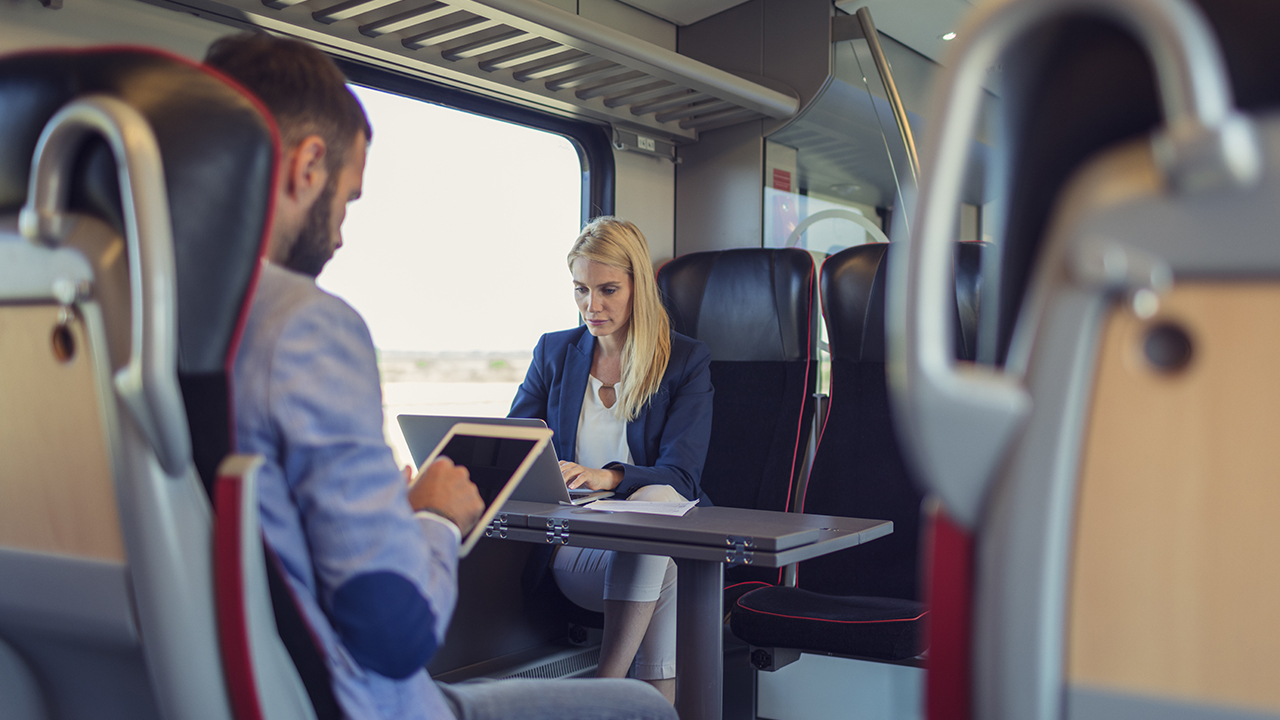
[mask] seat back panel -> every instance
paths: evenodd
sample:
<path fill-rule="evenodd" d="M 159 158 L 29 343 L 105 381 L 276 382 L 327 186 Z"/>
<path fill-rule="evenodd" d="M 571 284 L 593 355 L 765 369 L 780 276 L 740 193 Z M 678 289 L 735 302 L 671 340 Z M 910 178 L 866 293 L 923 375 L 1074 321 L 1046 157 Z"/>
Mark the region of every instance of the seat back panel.
<path fill-rule="evenodd" d="M 0 340 L 0 451 L 6 459 L 25 452 L 22 463 L 5 463 L 0 474 L 0 641 L 11 645 L 41 687 L 53 717 L 196 718 L 222 720 L 232 717 L 218 654 L 211 559 L 210 506 L 199 481 L 212 479 L 211 464 L 228 451 L 230 428 L 224 377 L 245 314 L 271 212 L 277 147 L 275 127 L 255 99 L 190 62 L 141 48 L 29 53 L 0 59 L 0 102 L 6 109 L 0 148 L 0 321 L 29 316 L 20 345 Z M 44 149 L 64 154 L 41 166 L 38 182 L 47 191 L 55 170 L 65 174 L 55 219 L 35 242 L 17 236 L 11 216 L 26 202 L 36 139 L 59 107 L 71 102 L 120 131 L 128 125 L 140 139 L 151 133 L 158 166 L 148 166 L 148 142 L 135 147 L 90 136 L 64 146 L 51 142 Z M 160 397 L 169 410 L 185 399 L 187 415 L 197 418 L 193 468 L 181 449 L 158 456 L 148 413 L 134 412 Z M 162 201 L 169 206 L 168 217 L 123 245 L 129 200 L 121 201 L 121 180 L 129 180 L 134 209 Z M 160 349 L 157 374 L 132 375 L 133 386 L 120 388 L 113 374 L 131 359 L 147 356 L 147 346 Z M 48 359 L 53 326 L 68 315 L 77 356 L 67 363 Z M 47 530 L 38 546 L 6 535 L 16 516 Z M 181 379 L 193 378 L 199 392 L 179 396 L 167 381 L 171 361 Z M 133 297 L 128 270 L 140 271 L 147 297 Z M 77 535 L 102 526 L 116 528 L 112 541 Z M 4 496 L 9 482 L 22 488 L 22 506 Z M 148 174 L 163 178 L 163 188 L 134 184 Z M 145 338 L 129 322 L 140 304 Z M 19 564 L 31 572 L 24 577 L 6 573 Z M 283 651 L 265 661 L 288 664 Z M 173 327 L 163 308 L 176 307 Z M 135 112 L 111 108 L 121 101 Z"/>
<path fill-rule="evenodd" d="M 1189 175 L 1215 161 L 1176 164 L 1168 138 L 1230 137 L 1233 89 L 1243 109 L 1274 111 L 1280 89 L 1268 72 L 1280 47 L 1263 36 L 1280 5 L 1242 0 L 1199 0 L 1208 24 L 1184 3 L 1127 3 L 1135 11 L 1180 14 L 1179 31 L 1200 38 L 1179 48 L 1145 49 L 1158 22 L 1115 23 L 1115 17 L 1088 17 L 1087 3 L 1024 3 L 1027 11 L 1075 9 L 1030 28 L 1009 48 L 1013 3 L 986 5 L 1001 11 L 974 20 L 950 72 L 1004 49 L 1006 74 L 1002 94 L 1004 176 L 993 226 L 1002 240 L 995 339 L 984 328 L 982 357 L 1004 365 L 1004 381 L 980 391 L 986 406 L 947 411 L 963 380 L 939 390 L 921 381 L 918 338 L 896 337 L 894 406 L 912 433 L 906 445 L 927 483 L 974 536 L 972 611 L 966 632 L 965 664 L 931 663 L 930 674 L 949 671 L 950 677 L 930 680 L 930 708 L 954 708 L 963 701 L 939 692 L 969 683 L 974 702 L 959 715 L 1003 720 L 1277 717 L 1273 621 L 1266 612 L 1275 601 L 1274 523 L 1276 463 L 1272 328 L 1277 305 L 1258 280 L 1280 277 L 1280 246 L 1275 243 L 1280 155 L 1274 115 L 1249 115 L 1261 143 L 1254 148 L 1243 130 L 1213 183 L 1199 184 Z M 926 468 L 921 432 L 931 417 L 983 423 L 984 435 L 1008 446 L 969 455 L 983 465 L 967 491 L 951 492 L 964 473 L 941 462 Z M 917 301 L 938 287 L 942 237 L 936 224 L 912 239 L 920 262 L 890 282 L 894 312 L 908 308 L 906 287 Z M 1178 373 L 1147 370 L 1146 328 L 1163 317 L 1186 324 L 1194 347 L 1190 364 Z M 1191 67 L 1206 96 L 1225 100 L 1201 136 L 1173 111 L 1152 143 L 1178 74 Z M 933 139 L 936 156 L 924 165 L 915 230 L 930 213 L 954 211 L 930 198 L 929 188 L 952 186 L 937 174 L 958 167 Z M 1151 297 L 1158 293 L 1161 316 L 1141 321 L 1119 306 Z M 976 73 L 939 82 L 952 100 L 976 88 Z M 964 131 L 947 117 L 931 119 L 938 137 Z M 891 331 L 920 328 L 910 310 Z M 983 32 L 999 24 L 1005 41 L 982 42 Z M 1228 62 L 1222 68 L 1211 33 L 1217 35 Z M 934 278 L 915 273 L 927 264 Z"/>
<path fill-rule="evenodd" d="M 1111 618 L 1094 630 L 1071 619 L 1080 610 L 1072 599 L 1125 607 L 1120 587 L 1074 588 L 1078 543 L 1101 542 L 1108 561 L 1121 560 L 1131 520 L 1123 534 L 1094 529 L 1079 503 L 1093 503 L 1081 484 L 1112 486 L 1153 462 L 1161 493 L 1171 491 L 1162 454 L 1189 464 L 1183 453 L 1221 432 L 1238 432 L 1236 423 L 1273 429 L 1277 423 L 1228 408 L 1227 384 L 1242 383 L 1246 393 L 1260 393 L 1267 377 L 1249 378 L 1241 368 L 1205 366 L 1205 341 L 1197 327 L 1206 321 L 1220 331 L 1248 324 L 1255 337 L 1234 336 L 1232 352 L 1244 356 L 1268 351 L 1259 342 L 1267 333 L 1266 307 L 1216 312 L 1194 322 L 1181 311 L 1182 295 L 1211 278 L 1240 290 L 1280 271 L 1280 259 L 1264 234 L 1249 233 L 1224 246 L 1208 268 L 1201 243 L 1216 227 L 1273 227 L 1275 183 L 1265 179 L 1244 198 L 1223 192 L 1171 197 L 1152 184 L 1150 144 L 1115 147 L 1083 168 L 1062 198 L 1044 251 L 1045 255 L 1019 330 L 1025 342 L 1014 344 L 1032 400 L 1031 410 L 993 487 L 977 534 L 974 624 L 975 716 L 999 718 L 1058 718 L 1062 687 L 1099 687 L 1073 676 L 1074 633 L 1108 634 L 1120 620 Z M 1132 313 L 1122 295 L 1090 273 L 1100 237 L 1122 238 L 1125 250 L 1157 258 L 1181 283 L 1159 301 L 1161 316 L 1141 323 L 1142 337 L 1102 353 L 1114 312 Z M 1192 362 L 1184 371 L 1147 379 L 1155 387 L 1171 387 L 1199 375 L 1223 373 L 1196 403 L 1175 406 L 1133 396 L 1134 377 L 1098 385 L 1108 366 L 1131 373 L 1145 368 L 1145 329 L 1168 318 L 1184 325 L 1192 336 Z M 1154 533 L 1164 553 L 1179 553 L 1182 544 L 1200 545 L 1199 529 L 1156 513 L 1144 533 Z M 1198 577 L 1186 573 L 1151 577 L 1151 567 L 1140 566 L 1140 574 L 1172 596 L 1196 597 Z M 1146 512 L 1153 493 L 1138 493 L 1133 500 L 1116 494 L 1095 502 L 1124 504 L 1111 512 Z M 1106 437 L 1115 463 L 1083 470 L 1087 455 L 1097 456 L 1098 437 Z M 1211 413 L 1195 430 L 1179 430 L 1186 438 L 1163 437 L 1167 423 L 1188 422 L 1201 411 Z M 1131 414 L 1109 422 L 1101 406 L 1114 391 Z M 1118 651 L 1123 635 L 1097 636 L 1109 653 Z M 1199 471 L 1206 478 L 1221 476 L 1229 466 L 1206 466 L 1201 458 Z M 1199 642 L 1162 638 L 1159 646 L 1141 652 L 1164 655 L 1171 642 Z M 1180 625 L 1162 623 L 1160 634 L 1180 634 Z M 1203 485 L 1203 503 L 1212 503 L 1208 489 L 1219 490 L 1216 483 Z M 1096 665 L 1091 678 L 1101 678 L 1107 665 Z M 1171 697 L 1148 691 L 1129 697 Z"/>
<path fill-rule="evenodd" d="M 5 305 L 0 311 L 0 407 L 21 410 L 0 413 L 0 525 L 0 546 L 123 562 L 124 549 L 108 451 L 95 386 L 93 349 L 81 319 L 74 317 L 63 323 L 63 310 L 55 304 Z M 55 332 L 68 332 L 74 354 L 62 362 L 53 348 Z"/>
<path fill-rule="evenodd" d="M 1122 306 L 1110 314 L 1103 337 L 1081 469 L 1068 632 L 1068 678 L 1071 683 L 1192 701 L 1280 711 L 1280 684 L 1275 683 L 1275 669 L 1280 666 L 1280 623 L 1269 610 L 1280 605 L 1280 577 L 1273 554 L 1280 545 L 1280 446 L 1274 434 L 1280 423 L 1280 383 L 1273 361 L 1280 352 L 1280 284 L 1199 282 L 1179 285 L 1162 299 L 1160 314 L 1144 321 Z M 1152 329 L 1167 324 L 1183 328 L 1192 340 L 1191 359 L 1181 371 L 1161 372 L 1143 353 Z"/>
<path fill-rule="evenodd" d="M 921 600 L 919 563 L 922 491 L 913 483 L 904 462 L 889 403 L 885 363 L 885 291 L 890 253 L 888 243 L 853 246 L 829 257 L 821 269 L 821 291 L 831 357 L 830 402 L 800 510 L 806 512 L 886 519 L 894 522 L 894 534 L 863 547 L 852 548 L 801 563 L 798 584 L 805 589 L 833 595 L 865 595 Z M 955 244 L 957 314 L 955 325 L 957 359 L 972 360 L 982 282 L 980 274 L 985 243 L 968 242 Z"/>
<path fill-rule="evenodd" d="M 816 372 L 815 363 L 749 362 L 713 362 L 711 368 L 712 382 L 717 391 L 713 401 L 715 420 L 702 479 L 702 488 L 716 505 L 783 511 L 787 509 L 791 488 L 789 480 L 798 469 L 797 453 L 803 452 L 812 408 L 812 401 L 792 402 L 798 398 L 806 398 Z"/>
<path fill-rule="evenodd" d="M 810 255 L 803 250 L 750 248 L 688 254 L 672 261 L 660 269 L 656 279 L 675 331 L 705 342 L 711 353 L 710 369 L 715 390 L 711 441 L 701 478 L 702 489 L 716 505 L 783 511 L 789 509 L 793 485 L 803 465 L 803 453 L 810 431 L 817 364 L 812 358 L 814 266 Z"/>
<path fill-rule="evenodd" d="M 884 363 L 862 362 L 832 356 L 832 399 L 801 510 L 805 512 L 886 519 L 894 522 L 894 533 L 873 543 L 844 550 L 801 563 L 798 584 L 805 589 L 832 595 L 866 595 L 920 600 L 919 575 L 920 506 L 923 496 L 909 480 L 889 415 Z"/>

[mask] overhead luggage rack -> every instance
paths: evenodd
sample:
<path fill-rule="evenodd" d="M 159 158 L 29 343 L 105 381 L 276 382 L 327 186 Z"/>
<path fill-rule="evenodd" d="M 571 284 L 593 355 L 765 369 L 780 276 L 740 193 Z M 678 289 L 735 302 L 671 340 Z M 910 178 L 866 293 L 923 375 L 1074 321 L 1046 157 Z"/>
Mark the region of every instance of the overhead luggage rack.
<path fill-rule="evenodd" d="M 769 88 L 549 5 L 520 0 L 160 0 L 167 5 L 179 5 L 323 44 L 356 58 L 506 96 L 521 103 L 649 131 L 677 142 L 696 141 L 698 132 L 758 119 L 790 119 L 800 105 L 794 93 Z"/>

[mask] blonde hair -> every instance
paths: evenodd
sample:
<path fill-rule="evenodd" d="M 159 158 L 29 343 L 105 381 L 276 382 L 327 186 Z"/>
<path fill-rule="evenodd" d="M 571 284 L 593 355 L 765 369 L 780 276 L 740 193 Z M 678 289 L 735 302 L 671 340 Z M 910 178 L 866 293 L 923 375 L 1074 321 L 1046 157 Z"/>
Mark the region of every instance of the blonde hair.
<path fill-rule="evenodd" d="M 575 260 L 583 258 L 625 271 L 632 279 L 632 311 L 622 355 L 621 370 L 621 391 L 613 409 L 616 417 L 628 422 L 633 421 L 659 387 L 670 357 L 671 346 L 669 318 L 661 301 L 652 268 L 648 245 L 642 233 L 633 223 L 610 216 L 601 216 L 586 225 L 574 243 L 566 260 L 571 270 Z"/>

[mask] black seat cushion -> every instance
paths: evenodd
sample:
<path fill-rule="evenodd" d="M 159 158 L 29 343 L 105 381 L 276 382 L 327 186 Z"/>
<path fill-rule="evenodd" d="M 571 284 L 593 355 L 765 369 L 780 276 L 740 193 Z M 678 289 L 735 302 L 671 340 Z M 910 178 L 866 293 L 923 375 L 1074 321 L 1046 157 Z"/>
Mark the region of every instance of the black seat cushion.
<path fill-rule="evenodd" d="M 787 511 L 794 482 L 803 465 L 803 455 L 807 447 L 813 410 L 813 388 L 817 372 L 816 362 L 713 362 L 711 366 L 711 378 L 714 389 L 712 434 L 702 478 L 702 487 L 715 505 L 779 511 Z"/>
<path fill-rule="evenodd" d="M 802 454 L 808 439 L 817 364 L 812 356 L 814 267 L 808 252 L 795 249 L 738 249 L 714 252 L 694 253 L 677 258 L 661 268 L 657 279 L 674 330 L 706 343 L 712 355 L 711 370 L 714 396 L 712 435 L 701 482 L 702 488 L 716 505 L 785 511 L 802 464 Z"/>
<path fill-rule="evenodd" d="M 831 402 L 802 507 L 803 512 L 891 520 L 895 525 L 889 537 L 803 562 L 798 573 L 798 586 L 809 590 L 836 595 L 876 595 L 911 600 L 921 599 L 918 576 L 921 493 L 910 479 L 894 432 L 887 392 L 884 363 L 832 359 Z"/>
<path fill-rule="evenodd" d="M 872 243 L 847 248 L 831 256 L 823 263 L 820 274 L 823 313 L 828 333 L 831 358 L 860 362 L 885 363 L 885 298 L 889 245 L 885 243 Z M 982 289 L 982 265 L 989 243 L 963 242 L 954 244 L 956 307 L 954 318 L 956 359 L 973 361 L 976 356 L 978 316 Z"/>
<path fill-rule="evenodd" d="M 900 661 L 919 656 L 925 649 L 924 623 L 928 612 L 922 603 L 894 598 L 825 595 L 796 588 L 768 587 L 747 593 L 738 599 L 730 614 L 731 629 L 736 636 L 752 645 L 763 647 L 785 647 L 889 661 Z"/>
<path fill-rule="evenodd" d="M 854 246 L 829 257 L 821 269 L 822 295 L 831 355 L 830 402 L 801 509 L 805 512 L 892 520 L 894 533 L 877 541 L 802 563 L 798 578 L 800 588 L 836 595 L 872 595 L 919 601 L 919 555 L 920 511 L 923 495 L 910 478 L 894 429 L 886 382 L 884 314 L 885 288 L 890 255 L 887 244 Z M 956 276 L 955 355 L 961 359 L 973 359 L 981 288 L 982 243 L 956 243 Z"/>
<path fill-rule="evenodd" d="M 730 613 L 736 605 L 738 600 L 748 593 L 765 588 L 773 587 L 781 583 L 778 571 L 765 568 L 749 568 L 763 575 L 767 575 L 766 580 L 746 580 L 727 582 L 724 589 L 723 602 L 723 607 L 726 613 Z M 743 571 L 748 568 L 735 568 Z"/>
<path fill-rule="evenodd" d="M 716 505 L 779 511 L 789 510 L 793 489 L 802 469 L 813 417 L 817 362 L 813 355 L 815 273 L 811 256 L 803 250 L 753 248 L 687 254 L 669 262 L 658 271 L 658 284 L 674 330 L 708 344 L 712 357 L 710 368 L 714 389 L 712 434 L 701 480 L 702 488 Z M 734 566 L 726 572 L 727 585 L 751 580 L 780 583 L 781 570 Z M 726 608 L 736 596 L 726 595 Z"/>

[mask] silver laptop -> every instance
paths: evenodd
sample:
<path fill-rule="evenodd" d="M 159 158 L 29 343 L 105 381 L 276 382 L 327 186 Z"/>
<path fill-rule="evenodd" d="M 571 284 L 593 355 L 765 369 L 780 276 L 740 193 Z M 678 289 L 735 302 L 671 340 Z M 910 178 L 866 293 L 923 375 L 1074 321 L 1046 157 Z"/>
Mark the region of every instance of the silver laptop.
<path fill-rule="evenodd" d="M 566 486 L 559 468 L 559 462 L 552 443 L 548 443 L 536 459 L 523 480 L 511 495 L 510 500 L 580 505 L 611 496 L 613 491 L 594 491 L 586 488 L 569 490 Z M 546 424 L 540 419 L 401 414 L 397 419 L 415 464 L 419 466 L 456 423 L 471 423 L 545 428 Z"/>

